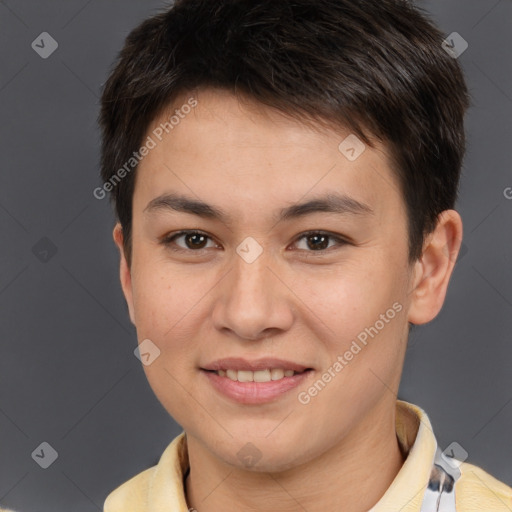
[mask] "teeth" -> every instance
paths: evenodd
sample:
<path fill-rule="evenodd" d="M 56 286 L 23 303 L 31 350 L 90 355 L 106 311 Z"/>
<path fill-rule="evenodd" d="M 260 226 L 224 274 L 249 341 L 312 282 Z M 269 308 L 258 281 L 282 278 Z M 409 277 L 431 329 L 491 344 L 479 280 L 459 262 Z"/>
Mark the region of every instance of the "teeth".
<path fill-rule="evenodd" d="M 228 378 L 234 381 L 245 382 L 267 382 L 279 380 L 285 377 L 290 377 L 299 372 L 296 372 L 292 370 L 286 370 L 274 368 L 273 369 L 269 369 L 254 371 L 241 370 L 239 371 L 230 369 L 224 370 L 220 370 L 216 372 L 219 376 Z"/>
<path fill-rule="evenodd" d="M 248 371 L 238 371 L 238 381 L 241 382 L 252 382 L 254 379 L 254 372 Z"/>
<path fill-rule="evenodd" d="M 284 370 L 280 369 L 272 369 L 271 372 L 271 376 L 272 380 L 279 380 L 283 378 L 284 376 Z"/>

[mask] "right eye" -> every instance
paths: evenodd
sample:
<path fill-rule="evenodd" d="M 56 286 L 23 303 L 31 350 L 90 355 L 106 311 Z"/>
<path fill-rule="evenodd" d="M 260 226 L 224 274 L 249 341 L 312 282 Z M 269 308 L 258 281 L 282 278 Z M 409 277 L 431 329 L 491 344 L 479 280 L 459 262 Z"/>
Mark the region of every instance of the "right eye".
<path fill-rule="evenodd" d="M 161 238 L 160 243 L 171 250 L 179 252 L 198 252 L 204 250 L 208 239 L 212 239 L 207 235 L 201 231 L 193 230 L 185 230 L 179 232 L 167 235 L 162 239 Z M 176 240 L 183 239 L 184 241 L 184 246 L 177 244 Z"/>

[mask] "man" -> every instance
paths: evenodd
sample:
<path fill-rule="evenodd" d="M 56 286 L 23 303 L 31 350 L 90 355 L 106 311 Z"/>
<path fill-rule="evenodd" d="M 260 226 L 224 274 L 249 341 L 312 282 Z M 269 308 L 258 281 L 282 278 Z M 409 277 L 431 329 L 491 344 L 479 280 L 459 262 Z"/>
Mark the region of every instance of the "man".
<path fill-rule="evenodd" d="M 397 397 L 410 326 L 430 322 L 441 310 L 462 238 L 462 220 L 454 209 L 465 142 L 463 122 L 469 99 L 461 68 L 443 46 L 441 33 L 418 8 L 402 0 L 218 0 L 179 0 L 168 10 L 150 18 L 131 32 L 102 94 L 102 185 L 94 193 L 99 198 L 111 192 L 118 220 L 113 235 L 120 252 L 120 278 L 147 378 L 158 399 L 184 431 L 168 445 L 157 465 L 133 477 L 108 495 L 104 511 L 297 511 L 429 511 L 512 510 L 512 489 L 477 467 L 441 453 L 425 411 Z"/>

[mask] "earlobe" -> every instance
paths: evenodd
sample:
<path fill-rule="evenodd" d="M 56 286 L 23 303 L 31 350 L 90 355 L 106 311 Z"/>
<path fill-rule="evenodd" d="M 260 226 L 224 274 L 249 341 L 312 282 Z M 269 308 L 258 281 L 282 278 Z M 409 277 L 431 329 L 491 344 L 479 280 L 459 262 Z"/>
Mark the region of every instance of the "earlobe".
<path fill-rule="evenodd" d="M 460 215 L 454 210 L 445 210 L 439 215 L 435 230 L 429 234 L 425 241 L 421 258 L 416 262 L 410 292 L 410 307 L 408 313 L 408 321 L 414 324 L 424 324 L 434 319 L 441 309 L 444 302 L 450 278 L 452 274 L 460 248 L 462 239 L 462 221 Z"/>
<path fill-rule="evenodd" d="M 124 237 L 121 225 L 118 221 L 115 226 L 113 232 L 113 238 L 120 252 L 120 279 L 121 285 L 128 307 L 130 319 L 133 325 L 135 325 L 135 318 L 133 304 L 132 284 L 131 275 L 131 271 L 129 267 L 124 252 L 123 241 Z"/>

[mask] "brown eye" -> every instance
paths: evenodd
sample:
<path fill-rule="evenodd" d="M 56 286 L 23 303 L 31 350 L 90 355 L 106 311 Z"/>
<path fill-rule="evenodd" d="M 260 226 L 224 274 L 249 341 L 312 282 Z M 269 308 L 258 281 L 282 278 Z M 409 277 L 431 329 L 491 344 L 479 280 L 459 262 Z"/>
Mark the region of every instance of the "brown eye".
<path fill-rule="evenodd" d="M 329 236 L 316 234 L 315 235 L 311 235 L 307 237 L 308 242 L 308 247 L 313 250 L 317 249 L 322 250 L 328 248 Z"/>
<path fill-rule="evenodd" d="M 185 235 L 184 234 L 184 239 L 186 244 L 189 248 L 196 249 L 201 249 L 205 246 L 207 238 L 207 237 L 201 234 L 193 233 Z"/>
<path fill-rule="evenodd" d="M 207 247 L 208 240 L 211 240 L 209 236 L 201 232 L 193 231 L 182 231 L 172 235 L 165 237 L 161 240 L 161 244 L 176 251 L 199 251 Z M 182 244 L 177 243 L 178 239 L 184 239 Z"/>
<path fill-rule="evenodd" d="M 318 232 L 311 232 L 305 233 L 299 238 L 298 238 L 296 243 L 298 244 L 299 241 L 305 240 L 306 242 L 305 246 L 298 248 L 307 252 L 318 252 L 325 251 L 334 246 L 330 243 L 335 241 L 334 245 L 342 246 L 349 243 L 340 237 L 329 233 L 316 231 Z"/>

